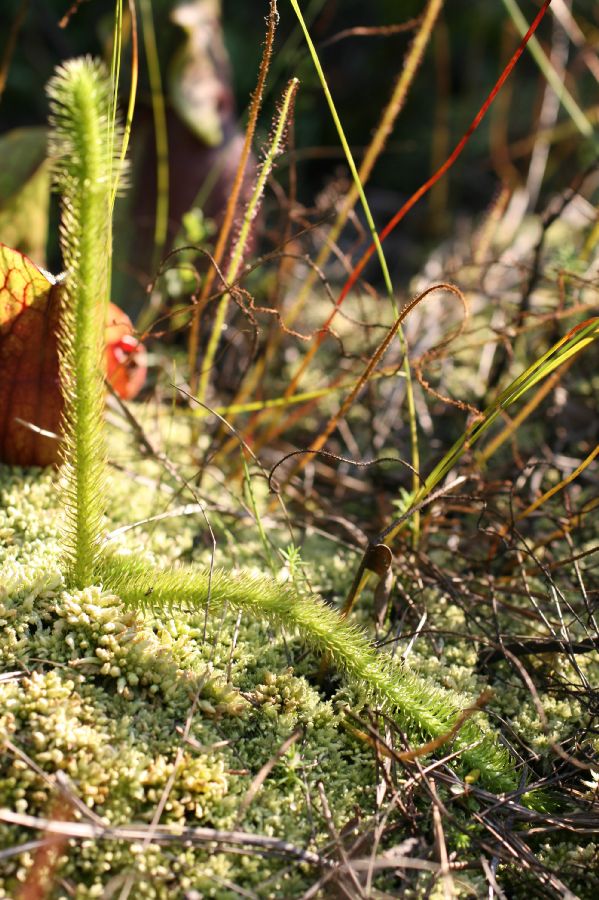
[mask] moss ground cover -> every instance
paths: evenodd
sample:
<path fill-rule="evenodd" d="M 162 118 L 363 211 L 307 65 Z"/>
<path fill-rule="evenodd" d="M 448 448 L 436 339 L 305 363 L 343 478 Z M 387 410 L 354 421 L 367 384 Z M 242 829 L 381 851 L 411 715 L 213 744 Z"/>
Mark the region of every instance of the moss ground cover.
<path fill-rule="evenodd" d="M 3 672 L 13 673 L 0 684 L 0 723 L 7 748 L 0 769 L 0 790 L 4 805 L 18 812 L 44 818 L 56 799 L 55 773 L 61 772 L 63 788 L 79 797 L 81 808 L 70 808 L 68 818 L 85 823 L 89 814 L 112 826 L 149 825 L 170 779 L 161 825 L 181 828 L 205 826 L 222 831 L 240 829 L 283 841 L 327 858 L 333 844 L 318 791 L 324 792 L 336 829 L 347 829 L 347 848 L 376 824 L 390 800 L 386 778 L 405 788 L 412 775 L 375 752 L 346 710 L 361 710 L 360 697 L 337 679 L 319 684 L 316 660 L 301 653 L 301 640 L 242 616 L 234 646 L 236 614 L 208 618 L 178 614 L 160 619 L 125 608 L 119 598 L 98 585 L 81 591 L 65 589 L 59 565 L 61 516 L 56 475 L 3 468 L 0 511 L 2 588 L 0 655 Z M 234 897 L 236 883 L 260 897 L 299 896 L 322 875 L 317 866 L 283 855 L 227 852 L 214 846 L 145 845 L 138 840 L 73 840 L 62 849 L 58 867 L 63 884 L 76 886 L 74 896 L 55 886 L 53 896 L 97 897 L 132 876 L 135 897 L 185 896 L 192 889 L 207 897 Z M 423 644 L 417 646 L 410 663 L 443 686 L 474 696 L 486 682 L 476 671 L 476 643 L 462 639 L 466 622 L 460 606 L 432 591 L 425 603 L 440 633 L 448 633 L 442 659 Z M 528 691 L 512 683 L 509 692 L 499 690 L 492 709 L 543 758 L 553 741 L 569 739 L 589 724 L 583 703 L 542 695 L 548 728 L 543 727 Z M 193 548 L 197 522 L 189 517 L 163 520 L 142 536 L 137 528 L 116 537 L 121 551 L 165 564 L 175 555 L 206 557 L 206 548 Z M 111 529 L 154 514 L 162 501 L 153 488 L 138 485 L 132 505 L 128 476 L 112 474 Z M 453 816 L 447 834 L 448 846 L 465 862 L 481 831 L 468 817 L 468 810 L 483 809 L 484 802 L 457 796 L 440 787 Z M 306 547 L 309 564 L 325 594 L 334 594 L 352 554 L 340 549 L 332 566 L 329 540 L 313 535 Z M 430 873 L 379 874 L 374 882 L 382 889 L 407 891 L 406 896 L 425 896 L 438 877 L 434 861 Z M 2 860 L 1 896 L 12 897 L 36 862 L 33 849 Z M 593 855 L 592 844 L 578 850 L 556 836 L 539 849 L 549 863 L 563 857 L 574 871 Z M 390 813 L 390 833 L 376 850 L 379 855 L 409 837 L 413 830 L 398 811 Z M 579 673 L 567 662 L 550 661 L 573 686 L 580 677 L 597 680 L 598 660 L 584 656 Z M 414 796 L 414 815 L 423 829 L 417 840 L 420 853 L 434 845 L 424 799 Z M 15 848 L 23 839 L 22 829 L 5 823 L 0 826 L 2 849 Z M 255 535 L 236 544 L 240 566 L 259 556 Z M 260 768 L 274 757 L 276 762 L 251 802 L 243 802 Z M 477 877 L 469 876 L 456 884 L 459 896 L 473 896 L 483 885 Z M 186 741 L 181 735 L 196 697 L 196 704 Z M 279 759 L 276 752 L 292 734 L 296 737 Z M 152 474 L 152 464 L 140 464 L 140 477 Z M 499 667 L 498 684 L 511 675 Z M 363 858 L 363 844 L 351 854 Z"/>
<path fill-rule="evenodd" d="M 234 828 L 240 802 L 258 770 L 294 729 L 301 728 L 301 741 L 283 758 L 244 817 L 244 826 L 304 846 L 320 832 L 307 799 L 321 778 L 334 798 L 335 817 L 339 826 L 350 819 L 356 805 L 369 809 L 375 768 L 369 748 L 360 746 L 340 726 L 340 712 L 300 675 L 286 666 L 283 638 L 250 621 L 243 621 L 235 650 L 231 646 L 234 622 L 210 622 L 205 638 L 203 616 L 156 621 L 124 609 L 118 598 L 98 587 L 66 592 L 58 565 L 58 543 L 62 523 L 52 476 L 2 472 L 2 531 L 6 545 L 2 553 L 2 668 L 20 672 L 1 685 L 1 734 L 25 752 L 48 776 L 60 769 L 89 809 L 113 823 L 148 822 L 173 769 L 181 739 L 175 729 L 184 725 L 195 693 L 200 689 L 196 715 L 167 803 L 164 822 L 205 824 L 218 829 Z M 78 885 L 77 897 L 100 897 L 107 880 L 132 868 L 136 873 L 136 896 L 165 897 L 189 887 L 206 891 L 206 896 L 227 896 L 227 878 L 257 886 L 268 878 L 272 880 L 266 896 L 295 892 L 305 878 L 301 866 L 269 865 L 256 858 L 196 850 L 163 851 L 119 843 L 77 846 L 68 851 L 63 877 Z M 3 759 L 0 791 L 5 805 L 21 811 L 44 816 L 53 793 L 47 779 L 10 754 Z M 3 863 L 3 896 L 11 896 L 33 860 L 29 853 Z M 163 557 L 175 534 L 161 528 L 142 552 Z M 127 507 L 127 478 L 114 478 L 115 504 Z M 15 845 L 15 830 L 3 826 L 2 846 Z M 143 515 L 143 496 L 137 511 Z"/>

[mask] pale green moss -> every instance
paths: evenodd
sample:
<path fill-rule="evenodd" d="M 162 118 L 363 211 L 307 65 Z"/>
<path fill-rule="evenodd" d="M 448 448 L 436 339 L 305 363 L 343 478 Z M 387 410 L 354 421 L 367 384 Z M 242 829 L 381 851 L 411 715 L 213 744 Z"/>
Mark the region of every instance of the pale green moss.
<path fill-rule="evenodd" d="M 65 590 L 58 567 L 60 518 L 53 475 L 2 469 L 0 477 L 1 588 L 0 593 L 0 658 L 2 671 L 23 671 L 24 676 L 0 684 L 0 734 L 22 749 L 47 774 L 62 770 L 83 802 L 110 823 L 149 822 L 170 777 L 181 740 L 175 728 L 184 726 L 195 692 L 201 688 L 190 735 L 161 822 L 234 828 L 239 804 L 257 771 L 299 725 L 305 734 L 273 770 L 240 826 L 305 846 L 314 837 L 317 843 L 329 840 L 325 824 L 311 806 L 319 778 L 325 782 L 339 828 L 352 817 L 357 804 L 366 812 L 372 805 L 375 768 L 371 749 L 358 743 L 340 726 L 341 714 L 285 662 L 284 640 L 253 621 L 242 621 L 237 646 L 231 653 L 234 618 L 209 622 L 207 640 L 203 641 L 204 617 L 171 617 L 162 621 L 124 609 L 118 598 L 96 586 L 78 592 Z M 269 860 L 174 846 L 163 848 L 86 841 L 72 844 L 61 865 L 61 877 L 75 886 L 75 898 L 98 897 L 117 873 L 136 872 L 135 897 L 170 898 L 193 888 L 210 897 L 231 897 L 226 882 L 237 881 L 257 889 L 269 877 L 259 896 L 293 896 L 307 880 L 303 867 Z M 0 805 L 42 817 L 51 809 L 52 792 L 46 780 L 8 752 L 0 760 Z M 191 545 L 192 525 L 177 520 L 143 538 L 139 531 L 129 532 L 119 543 L 167 561 L 179 545 L 171 535 Z M 153 512 L 155 495 L 140 488 L 132 505 L 127 477 L 114 477 L 114 512 L 117 518 L 141 518 Z M 0 882 L 0 896 L 12 897 L 34 861 L 31 852 L 4 860 Z M 0 847 L 13 846 L 24 838 L 17 828 L 0 826 Z"/>
<path fill-rule="evenodd" d="M 302 846 L 324 846 L 331 838 L 320 812 L 316 782 L 322 781 L 339 829 L 359 813 L 364 817 L 373 811 L 378 775 L 372 749 L 348 730 L 344 711 L 348 704 L 358 712 L 365 701 L 358 687 L 345 684 L 327 701 L 316 685 L 316 659 L 305 656 L 294 671 L 289 664 L 301 646 L 244 615 L 236 644 L 232 647 L 236 616 L 209 619 L 204 641 L 204 616 L 173 615 L 160 619 L 126 609 L 117 597 L 97 586 L 81 591 L 66 591 L 58 566 L 61 521 L 54 475 L 2 469 L 0 479 L 0 670 L 24 673 L 22 677 L 0 683 L 0 733 L 23 750 L 46 773 L 65 772 L 82 801 L 112 824 L 150 821 L 169 778 L 175 776 L 161 822 L 229 828 L 238 826 Z M 318 874 L 301 864 L 177 845 L 145 848 L 138 844 L 86 841 L 71 843 L 60 864 L 61 877 L 72 886 L 76 900 L 99 897 L 114 880 L 132 870 L 136 879 L 132 896 L 174 899 L 193 889 L 207 897 L 234 898 L 228 883 L 237 883 L 263 897 L 298 897 Z M 447 631 L 441 659 L 424 640 L 415 641 L 410 662 L 449 689 L 475 696 L 486 684 L 474 671 L 477 645 L 449 634 L 464 632 L 463 610 L 433 591 L 425 597 L 438 629 Z M 117 537 L 114 544 L 138 557 L 167 564 L 180 556 L 206 563 L 210 552 L 193 541 L 204 524 L 200 513 L 130 530 Z M 35 815 L 47 815 L 53 801 L 47 781 L 9 752 L 0 759 L 0 805 Z M 129 476 L 114 474 L 111 482 L 110 528 L 163 512 L 170 497 L 140 483 L 132 492 Z M 331 553 L 331 543 L 314 535 L 304 549 L 309 574 L 324 593 L 340 593 L 353 563 L 350 552 Z M 548 743 L 528 694 L 518 685 L 497 695 L 492 704 L 541 752 Z M 541 695 L 553 737 L 562 737 L 585 717 L 577 702 Z M 258 770 L 299 726 L 303 733 L 273 770 L 238 824 L 238 808 Z M 13 897 L 33 863 L 33 854 L 25 853 L 3 860 L 0 898 Z M 246 567 L 262 557 L 261 543 L 250 523 L 236 525 L 235 563 Z M 465 817 L 460 828 L 449 828 L 446 836 L 451 850 L 468 853 L 471 823 Z M 199 700 L 180 767 L 174 774 L 174 762 L 192 700 L 199 688 Z M 430 896 L 432 877 L 425 872 L 406 886 L 405 896 Z M 475 876 L 456 879 L 457 896 L 474 896 L 485 884 Z M 0 825 L 0 847 L 10 847 L 30 836 L 16 828 Z M 596 663 L 587 654 L 578 661 L 590 682 L 596 675 Z M 152 480 L 157 476 L 156 463 L 136 463 L 135 471 Z M 399 890 L 390 872 L 378 880 L 382 889 Z M 227 562 L 229 548 L 219 539 L 216 562 Z M 569 663 L 554 660 L 562 676 L 575 677 Z M 356 612 L 366 625 L 371 614 L 366 602 Z M 58 887 L 52 897 L 68 896 Z"/>

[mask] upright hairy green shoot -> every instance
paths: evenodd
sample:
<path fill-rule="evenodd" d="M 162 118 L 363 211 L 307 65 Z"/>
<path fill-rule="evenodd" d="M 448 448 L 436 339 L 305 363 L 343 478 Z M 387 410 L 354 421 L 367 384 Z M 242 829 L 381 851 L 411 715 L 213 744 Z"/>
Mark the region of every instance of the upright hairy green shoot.
<path fill-rule="evenodd" d="M 115 184 L 113 95 L 110 81 L 102 65 L 88 57 L 66 62 L 48 85 L 51 111 L 50 153 L 54 161 L 55 183 L 61 197 L 61 245 L 66 273 L 59 340 L 62 388 L 64 399 L 63 428 L 63 456 L 67 481 L 65 501 L 68 524 L 65 539 L 68 579 L 73 586 L 82 588 L 92 583 L 104 508 L 106 455 L 103 430 L 104 381 L 104 326 L 109 290 L 109 268 L 111 233 L 111 200 Z"/>

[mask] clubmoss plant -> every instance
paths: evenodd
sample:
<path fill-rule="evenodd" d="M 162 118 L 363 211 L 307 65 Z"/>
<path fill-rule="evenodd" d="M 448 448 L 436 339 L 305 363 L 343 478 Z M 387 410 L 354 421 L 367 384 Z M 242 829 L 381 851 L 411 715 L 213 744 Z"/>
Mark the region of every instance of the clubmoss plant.
<path fill-rule="evenodd" d="M 338 612 L 316 597 L 299 597 L 294 590 L 269 577 L 243 573 L 233 578 L 223 570 L 209 571 L 190 566 L 157 571 L 152 565 L 127 557 L 106 558 L 99 562 L 103 580 L 127 604 L 137 607 L 197 611 L 207 605 L 212 613 L 226 605 L 264 619 L 272 625 L 292 629 L 313 649 L 324 654 L 371 698 L 392 713 L 398 713 L 404 726 L 421 736 L 440 737 L 451 729 L 467 702 L 465 697 L 435 686 L 428 680 L 394 665 L 388 657 L 379 654 L 361 630 L 340 617 Z M 470 768 L 480 769 L 486 784 L 498 791 L 508 791 L 515 786 L 512 761 L 508 753 L 499 746 L 495 734 L 470 719 L 455 738 L 454 749 L 463 749 L 463 758 Z"/>
<path fill-rule="evenodd" d="M 111 227 L 111 202 L 114 184 L 114 129 L 111 119 L 112 91 L 110 81 L 101 64 L 88 57 L 69 61 L 58 70 L 48 87 L 51 110 L 50 153 L 54 161 L 55 182 L 61 197 L 61 246 L 67 275 L 63 293 L 59 348 L 64 405 L 63 424 L 63 457 L 67 482 L 65 495 L 68 524 L 65 542 L 69 582 L 82 589 L 93 581 L 94 567 L 99 548 L 106 482 L 105 474 L 106 454 L 102 421 L 104 404 L 104 327 L 108 298 Z"/>
<path fill-rule="evenodd" d="M 68 583 L 81 591 L 99 581 L 134 608 L 154 607 L 196 611 L 207 606 L 211 611 L 226 604 L 300 633 L 308 646 L 326 655 L 372 698 L 397 716 L 416 738 L 438 738 L 452 729 L 468 701 L 394 665 L 386 655 L 378 653 L 366 636 L 318 598 L 301 596 L 273 578 L 215 572 L 191 567 L 159 571 L 130 557 L 115 557 L 101 551 L 102 519 L 106 494 L 106 455 L 103 427 L 104 380 L 102 347 L 103 327 L 108 290 L 111 231 L 111 205 L 118 173 L 114 120 L 111 114 L 112 84 L 101 66 L 89 59 L 78 59 L 61 68 L 49 87 L 52 109 L 52 149 L 55 160 L 56 183 L 61 192 L 63 214 L 61 236 L 67 275 L 61 330 L 61 362 L 65 401 L 64 428 L 64 460 L 68 481 L 65 502 L 69 526 L 65 540 Z M 482 781 L 495 790 L 510 790 L 516 786 L 512 760 L 479 716 L 466 722 L 452 742 L 462 752 L 467 766 L 480 770 Z"/>

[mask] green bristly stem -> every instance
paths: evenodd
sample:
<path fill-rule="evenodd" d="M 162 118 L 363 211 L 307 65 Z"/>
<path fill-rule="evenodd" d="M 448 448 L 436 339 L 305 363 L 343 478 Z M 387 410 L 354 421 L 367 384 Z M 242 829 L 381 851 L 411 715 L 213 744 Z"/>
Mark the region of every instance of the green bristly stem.
<path fill-rule="evenodd" d="M 109 291 L 111 200 L 116 175 L 111 149 L 114 145 L 115 129 L 112 86 L 103 66 L 89 58 L 71 60 L 60 68 L 48 87 L 51 109 L 50 151 L 54 161 L 55 183 L 61 195 L 61 244 L 67 276 L 64 288 L 59 339 L 64 406 L 63 421 L 63 453 L 67 483 L 65 494 L 67 526 L 64 543 L 67 560 L 67 580 L 74 587 L 82 588 L 93 583 L 106 493 L 105 482 L 106 453 L 103 428 L 104 394 L 104 323 Z"/>
<path fill-rule="evenodd" d="M 324 654 L 376 703 L 400 717 L 402 725 L 410 729 L 416 738 L 442 736 L 449 731 L 468 702 L 466 698 L 435 686 L 432 682 L 394 663 L 387 654 L 378 652 L 361 630 L 341 618 L 338 612 L 315 596 L 299 596 L 292 588 L 266 576 L 256 576 L 245 573 L 231 574 L 220 570 L 210 571 L 187 566 L 162 571 L 129 556 L 115 557 L 105 556 L 100 560 L 98 571 L 104 585 L 132 607 L 195 612 L 208 608 L 212 614 L 227 607 L 265 620 L 275 627 L 283 627 L 298 633 L 310 648 Z M 514 790 L 517 783 L 511 758 L 481 717 L 466 722 L 453 740 L 451 749 L 461 751 L 463 760 L 469 768 L 480 770 L 482 782 L 498 792 Z"/>
<path fill-rule="evenodd" d="M 199 380 L 197 366 L 202 312 L 209 299 L 216 276 L 223 259 L 234 223 L 239 199 L 242 189 L 260 112 L 268 73 L 270 68 L 278 18 L 277 0 L 270 0 L 270 8 L 267 20 L 267 31 L 255 90 L 252 95 L 244 138 L 234 179 L 229 195 L 222 223 L 214 249 L 212 264 L 203 282 L 201 291 L 193 312 L 190 329 L 188 347 L 188 362 L 190 387 L 192 395 L 197 392 Z M 197 439 L 194 428 L 191 439 Z"/>

